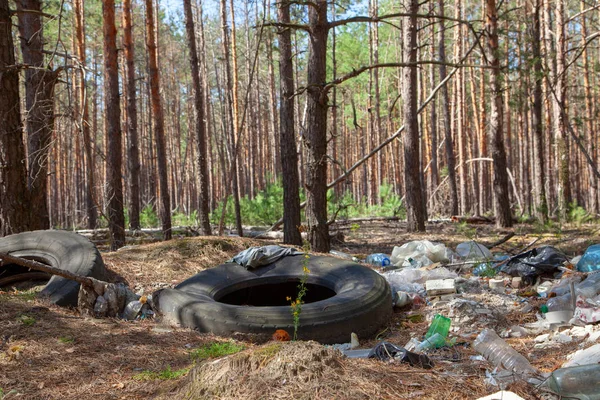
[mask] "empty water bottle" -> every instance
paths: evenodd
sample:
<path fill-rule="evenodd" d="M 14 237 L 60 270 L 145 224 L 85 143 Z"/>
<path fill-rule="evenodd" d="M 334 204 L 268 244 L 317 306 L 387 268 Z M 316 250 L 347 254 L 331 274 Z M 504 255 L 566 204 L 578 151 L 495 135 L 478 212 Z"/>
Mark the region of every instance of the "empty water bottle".
<path fill-rule="evenodd" d="M 474 349 L 484 356 L 488 361 L 496 366 L 501 366 L 506 369 L 520 375 L 536 375 L 537 371 L 533 368 L 527 359 L 516 351 L 502 339 L 492 329 L 484 329 L 477 337 L 473 343 Z"/>
<path fill-rule="evenodd" d="M 581 258 L 577 264 L 577 270 L 583 272 L 591 272 L 600 270 L 600 244 L 595 244 L 588 247 L 588 248 Z"/>
<path fill-rule="evenodd" d="M 550 376 L 546 382 L 547 387 L 559 395 L 563 398 L 569 398 L 587 400 L 600 400 L 600 364 L 585 365 L 563 368 L 554 371 Z"/>
<path fill-rule="evenodd" d="M 365 262 L 369 264 L 382 267 L 389 266 L 391 262 L 389 256 L 385 254 L 381 253 L 375 253 L 367 256 Z"/>

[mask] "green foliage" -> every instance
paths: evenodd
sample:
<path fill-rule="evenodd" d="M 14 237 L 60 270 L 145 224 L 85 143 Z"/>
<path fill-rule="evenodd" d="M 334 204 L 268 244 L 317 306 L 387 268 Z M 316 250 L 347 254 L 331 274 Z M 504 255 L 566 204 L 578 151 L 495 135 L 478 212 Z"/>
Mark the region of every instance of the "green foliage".
<path fill-rule="evenodd" d="M 568 217 L 569 221 L 575 223 L 578 227 L 584 223 L 590 222 L 593 218 L 585 209 L 577 204 L 576 202 L 570 204 L 568 213 Z"/>
<path fill-rule="evenodd" d="M 303 269 L 303 274 L 297 287 L 298 292 L 295 300 L 290 297 L 286 299 L 291 302 L 291 310 L 293 318 L 294 330 L 293 336 L 293 340 L 297 340 L 297 334 L 300 323 L 300 317 L 302 310 L 302 306 L 304 303 L 303 299 L 306 294 L 307 290 L 306 284 L 310 271 L 308 268 L 308 264 L 310 261 L 310 244 L 308 241 L 304 241 L 303 250 L 304 254 L 302 263 Z"/>
<path fill-rule="evenodd" d="M 36 322 L 35 318 L 32 317 L 25 314 L 23 314 L 18 317 L 18 321 L 20 321 L 23 325 L 27 326 L 31 326 L 35 324 Z"/>
<path fill-rule="evenodd" d="M 178 370 L 171 370 L 171 366 L 166 366 L 168 367 L 164 370 L 157 372 L 146 370 L 141 372 L 131 377 L 135 380 L 141 381 L 158 380 L 170 380 L 177 379 L 185 375 L 189 372 L 189 368 L 185 368 Z"/>
<path fill-rule="evenodd" d="M 462 221 L 456 225 L 456 230 L 458 234 L 465 236 L 470 239 L 474 239 L 475 238 L 477 233 L 477 229 L 470 226 L 466 221 Z"/>
<path fill-rule="evenodd" d="M 272 225 L 283 216 L 283 186 L 281 180 L 277 180 L 276 182 L 267 184 L 265 190 L 258 192 L 252 200 L 246 196 L 240 199 L 240 210 L 242 217 L 242 223 L 248 225 Z M 229 195 L 226 210 L 225 223 L 231 225 L 235 224 L 235 215 L 233 198 Z M 219 202 L 210 217 L 212 223 L 217 224 L 220 220 L 223 208 L 223 202 Z M 301 192 L 301 202 L 305 194 Z"/>
<path fill-rule="evenodd" d="M 391 216 L 397 216 L 401 218 L 406 218 L 406 210 L 400 196 L 394 193 L 392 184 L 384 183 L 379 190 L 379 197 L 382 203 L 370 206 L 366 203 L 366 199 L 362 198 L 360 202 L 356 202 L 352 195 L 349 191 L 345 192 L 341 197 L 336 199 L 333 190 L 328 190 L 328 214 L 332 217 L 337 213 L 337 219 L 343 219 L 367 216 L 380 216 L 384 217 Z"/>
<path fill-rule="evenodd" d="M 59 337 L 59 339 L 58 339 L 60 343 L 67 344 L 74 343 L 75 339 L 71 337 L 65 336 L 61 336 L 63 337 Z"/>
<path fill-rule="evenodd" d="M 200 361 L 205 359 L 222 357 L 228 355 L 236 353 L 245 349 L 243 345 L 230 341 L 228 342 L 216 342 L 209 344 L 203 346 L 195 350 L 190 353 L 190 357 L 195 361 Z"/>
<path fill-rule="evenodd" d="M 197 226 L 199 222 L 197 210 L 195 210 L 189 215 L 185 215 L 187 214 L 181 212 L 177 212 L 172 215 L 172 224 L 175 226 Z"/>
<path fill-rule="evenodd" d="M 160 222 L 156 212 L 153 206 L 148 204 L 144 207 L 140 213 L 140 226 L 148 228 L 155 228 L 160 226 Z"/>

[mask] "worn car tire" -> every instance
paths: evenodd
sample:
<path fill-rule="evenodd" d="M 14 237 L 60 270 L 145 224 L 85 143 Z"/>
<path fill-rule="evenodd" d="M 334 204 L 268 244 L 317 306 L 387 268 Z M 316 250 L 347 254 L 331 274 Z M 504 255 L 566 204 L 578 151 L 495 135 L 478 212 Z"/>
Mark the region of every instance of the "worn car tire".
<path fill-rule="evenodd" d="M 0 238 L 0 253 L 8 253 L 13 256 L 34 260 L 48 265 L 80 275 L 93 277 L 99 279 L 105 279 L 106 270 L 101 256 L 95 245 L 86 238 L 73 232 L 53 230 L 37 231 L 25 232 Z M 77 306 L 79 283 L 57 276 L 53 276 L 40 293 L 40 295 L 49 297 L 50 301 L 61 306 Z M 12 268 L 10 264 L 0 266 L 0 269 Z"/>
<path fill-rule="evenodd" d="M 307 264 L 303 255 L 283 257 L 276 262 L 253 270 L 247 270 L 239 265 L 228 263 L 203 271 L 181 283 L 173 289 L 163 289 L 155 294 L 154 299 L 160 313 L 168 320 L 204 332 L 226 335 L 236 332 L 270 334 L 279 328 L 293 333 L 294 325 L 289 300 L 286 305 L 268 306 L 255 306 L 226 304 L 218 301 L 229 294 L 259 286 L 264 292 L 266 285 L 283 284 L 294 285 L 302 276 L 305 265 L 310 271 L 306 282 L 332 290 L 332 297 L 308 303 L 302 305 L 298 334 L 299 339 L 314 340 L 324 343 L 348 343 L 352 332 L 363 338 L 370 337 L 389 321 L 392 310 L 392 297 L 390 287 L 384 278 L 373 270 L 352 262 L 324 256 L 310 256 Z"/>

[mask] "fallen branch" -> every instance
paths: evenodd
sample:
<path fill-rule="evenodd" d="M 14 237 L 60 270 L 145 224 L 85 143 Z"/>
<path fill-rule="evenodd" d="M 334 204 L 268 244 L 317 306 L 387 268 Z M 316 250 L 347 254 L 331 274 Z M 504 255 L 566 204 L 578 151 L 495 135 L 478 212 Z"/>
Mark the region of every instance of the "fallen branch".
<path fill-rule="evenodd" d="M 504 243 L 511 239 L 511 238 L 515 236 L 515 232 L 511 232 L 505 236 L 497 241 L 487 246 L 485 246 L 489 249 L 491 249 Z"/>
<path fill-rule="evenodd" d="M 100 294 L 104 292 L 104 288 L 108 283 L 96 279 L 91 277 L 87 277 L 75 274 L 71 272 L 47 265 L 36 261 L 13 256 L 5 253 L 0 253 L 0 265 L 7 264 L 16 264 L 28 268 L 63 277 L 75 281 L 79 283 L 87 288 L 91 289 Z"/>

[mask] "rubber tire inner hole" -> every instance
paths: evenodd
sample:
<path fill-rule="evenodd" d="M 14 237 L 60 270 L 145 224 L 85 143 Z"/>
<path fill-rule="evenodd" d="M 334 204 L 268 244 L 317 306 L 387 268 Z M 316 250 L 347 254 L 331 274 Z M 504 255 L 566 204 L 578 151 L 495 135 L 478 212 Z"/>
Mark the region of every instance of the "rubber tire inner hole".
<path fill-rule="evenodd" d="M 264 283 L 238 289 L 214 300 L 218 302 L 231 305 L 265 307 L 263 306 L 288 306 L 297 298 L 299 290 L 299 280 L 276 283 Z M 305 295 L 302 299 L 304 303 L 311 303 L 327 299 L 336 295 L 335 291 L 327 287 L 321 285 L 310 283 L 305 283 L 307 290 Z"/>

